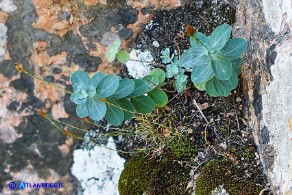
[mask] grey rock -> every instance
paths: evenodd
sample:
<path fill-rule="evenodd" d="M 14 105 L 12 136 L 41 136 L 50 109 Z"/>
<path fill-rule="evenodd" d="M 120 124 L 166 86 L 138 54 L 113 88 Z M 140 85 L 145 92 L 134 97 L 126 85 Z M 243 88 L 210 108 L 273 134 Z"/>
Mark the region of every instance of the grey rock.
<path fill-rule="evenodd" d="M 133 31 L 131 29 L 127 28 L 122 28 L 118 33 L 120 38 L 124 40 L 127 40 L 131 38 L 133 34 Z"/>

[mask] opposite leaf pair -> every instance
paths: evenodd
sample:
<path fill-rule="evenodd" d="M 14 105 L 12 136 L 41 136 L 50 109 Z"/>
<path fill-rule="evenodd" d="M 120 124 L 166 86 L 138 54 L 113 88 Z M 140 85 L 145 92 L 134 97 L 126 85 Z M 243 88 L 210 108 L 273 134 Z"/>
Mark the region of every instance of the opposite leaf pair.
<path fill-rule="evenodd" d="M 241 71 L 241 67 L 243 63 L 241 56 L 245 51 L 247 47 L 247 41 L 242 38 L 234 38 L 229 40 L 232 28 L 229 24 L 224 24 L 217 27 L 209 37 L 199 32 L 194 32 L 194 34 L 190 36 L 190 42 L 191 48 L 187 50 L 180 56 L 180 60 L 177 60 L 177 56 L 171 55 L 168 47 L 162 53 L 161 59 L 163 63 L 167 64 L 166 70 L 166 74 L 168 78 L 174 77 L 176 79 L 175 86 L 178 92 L 183 91 L 186 87 L 187 76 L 183 74 L 186 70 L 191 72 L 191 79 L 195 86 L 200 90 L 205 90 L 211 96 L 228 96 L 231 91 L 237 87 L 238 83 L 238 76 Z"/>
<path fill-rule="evenodd" d="M 152 112 L 155 107 L 163 107 L 168 101 L 167 94 L 158 88 L 165 81 L 165 73 L 160 69 L 155 69 L 150 72 L 150 75 L 142 79 L 121 79 L 115 75 L 105 75 L 101 72 L 96 73 L 91 79 L 88 74 L 83 71 L 77 71 L 71 75 L 71 81 L 74 92 L 70 97 L 71 101 L 77 104 L 76 111 L 77 114 L 81 119 L 88 116 L 92 119 L 98 121 L 104 118 L 110 123 L 114 125 L 120 124 L 125 120 L 129 120 L 134 116 L 135 112 L 145 114 Z"/>
<path fill-rule="evenodd" d="M 203 33 L 197 32 L 190 37 L 190 42 L 191 48 L 186 51 L 181 57 L 181 66 L 192 71 L 191 76 L 192 82 L 201 89 L 206 91 L 211 96 L 228 96 L 231 91 L 237 87 L 238 83 L 238 79 L 243 61 L 242 62 L 241 56 L 247 48 L 247 41 L 242 38 L 234 38 L 229 40 L 232 30 L 231 26 L 227 24 L 224 24 L 217 27 L 210 36 L 205 36 Z"/>

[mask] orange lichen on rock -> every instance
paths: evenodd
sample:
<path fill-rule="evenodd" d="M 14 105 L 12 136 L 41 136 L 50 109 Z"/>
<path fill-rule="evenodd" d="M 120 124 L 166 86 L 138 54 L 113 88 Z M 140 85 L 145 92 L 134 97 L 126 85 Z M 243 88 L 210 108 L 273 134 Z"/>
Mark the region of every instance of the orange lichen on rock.
<path fill-rule="evenodd" d="M 50 56 L 48 55 L 43 47 L 43 46 L 47 44 L 44 42 L 41 43 L 43 44 L 38 44 L 41 42 L 36 42 L 34 45 L 34 50 L 30 59 L 31 63 L 35 65 L 35 74 L 40 75 L 40 74 L 45 75 L 53 74 L 52 73 L 52 65 L 61 67 L 62 65 L 66 64 L 67 53 L 64 51 L 54 56 Z M 56 75 L 55 74 L 55 79 L 60 79 L 60 76 Z"/>
<path fill-rule="evenodd" d="M 47 75 L 51 74 L 52 70 L 51 71 L 50 65 L 54 64 L 57 65 L 65 64 L 66 62 L 66 57 L 67 55 L 65 51 L 57 55 L 53 56 L 49 56 L 46 52 L 47 43 L 45 42 L 39 41 L 41 42 L 35 42 L 33 46 L 34 48 L 32 55 L 30 59 L 31 63 L 35 65 L 34 68 L 35 76 L 41 77 L 43 77 L 39 75 Z M 53 85 L 49 85 L 40 81 L 35 80 L 35 89 L 34 91 L 37 97 L 43 100 L 49 99 L 54 102 L 62 100 L 65 94 L 65 92 L 58 89 L 54 86 Z M 55 79 L 60 79 L 60 75 L 57 75 Z M 60 112 L 60 110 L 56 111 L 64 114 L 64 112 Z"/>
<path fill-rule="evenodd" d="M 80 12 L 79 8 L 77 7 L 78 3 L 77 2 L 73 2 L 69 0 L 62 0 L 56 3 L 54 0 L 38 1 L 40 0 L 33 0 L 34 6 L 35 4 L 36 11 L 39 17 L 37 21 L 33 26 L 35 28 L 39 29 L 43 29 L 48 32 L 56 34 L 62 36 L 68 32 L 69 31 L 76 28 L 76 25 L 81 26 L 88 22 L 87 21 L 87 20 L 77 13 Z M 62 13 L 66 13 L 70 14 L 70 18 L 62 18 Z"/>
<path fill-rule="evenodd" d="M 37 98 L 44 100 L 49 99 L 54 102 L 63 100 L 65 93 L 65 92 L 58 89 L 55 86 L 49 85 L 48 84 L 39 81 L 35 82 L 35 88 L 34 92 Z"/>
<path fill-rule="evenodd" d="M 62 52 L 61 53 L 54 56 L 51 56 L 50 60 L 51 64 L 64 64 L 66 63 L 67 53 L 64 51 Z"/>
<path fill-rule="evenodd" d="M 52 108 L 52 117 L 55 119 L 62 118 L 66 118 L 70 116 L 65 112 L 65 110 L 63 104 L 63 102 L 59 102 L 59 103 L 53 105 Z"/>
<path fill-rule="evenodd" d="M 33 64 L 40 67 L 47 66 L 50 64 L 51 64 L 50 57 L 46 52 L 47 43 L 42 41 L 38 42 L 35 42 L 33 46 L 34 49 L 33 49 L 31 58 L 30 59 L 32 63 Z"/>

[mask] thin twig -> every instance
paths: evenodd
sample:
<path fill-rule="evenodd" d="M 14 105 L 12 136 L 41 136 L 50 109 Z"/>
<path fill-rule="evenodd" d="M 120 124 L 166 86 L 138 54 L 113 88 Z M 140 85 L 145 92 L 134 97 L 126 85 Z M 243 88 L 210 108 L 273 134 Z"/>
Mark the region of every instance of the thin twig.
<path fill-rule="evenodd" d="M 237 131 L 240 132 L 240 127 L 238 117 L 236 109 L 235 111 L 236 118 L 237 124 Z"/>
<path fill-rule="evenodd" d="M 204 114 L 197 103 L 195 99 L 193 99 L 193 102 L 194 104 L 197 108 L 204 119 L 207 124 L 209 123 L 209 122 Z"/>
<path fill-rule="evenodd" d="M 175 99 L 178 95 L 181 95 L 181 93 L 177 93 L 171 100 L 170 99 L 168 103 L 169 103 Z"/>

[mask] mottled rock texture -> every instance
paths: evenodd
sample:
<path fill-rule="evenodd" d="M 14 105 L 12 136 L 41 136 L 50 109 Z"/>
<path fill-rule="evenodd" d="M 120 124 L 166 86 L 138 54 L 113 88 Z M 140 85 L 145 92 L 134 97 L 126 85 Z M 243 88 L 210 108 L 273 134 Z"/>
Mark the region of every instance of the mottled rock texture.
<path fill-rule="evenodd" d="M 292 103 L 291 96 L 292 92 L 291 83 L 292 74 L 291 69 L 292 65 L 291 60 L 292 45 L 291 34 L 291 19 L 292 5 L 291 1 L 277 1 L 263 0 L 261 1 L 249 0 L 238 1 L 238 9 L 236 29 L 234 30 L 234 34 L 243 36 L 249 40 L 249 48 L 246 57 L 245 69 L 243 77 L 246 95 L 249 99 L 248 104 L 250 127 L 253 131 L 256 143 L 257 143 L 264 168 L 272 189 L 277 194 L 291 194 L 292 185 L 291 166 L 291 160 L 292 156 L 291 149 L 292 144 L 290 139 L 292 135 L 288 122 L 292 117 L 291 108 Z"/>
<path fill-rule="evenodd" d="M 52 86 L 33 79 L 28 75 L 18 73 L 14 68 L 14 63 L 19 63 L 29 72 L 49 82 L 54 82 L 65 86 L 70 91 L 69 82 L 70 74 L 78 69 L 82 69 L 90 73 L 99 70 L 109 73 L 120 70 L 104 61 L 104 55 L 106 46 L 100 43 L 105 33 L 111 33 L 123 39 L 123 47 L 126 48 L 129 43 L 133 42 L 142 28 L 151 18 L 151 13 L 142 14 L 141 8 L 149 7 L 153 10 L 160 8 L 169 8 L 181 5 L 178 0 L 171 0 L 162 2 L 155 0 L 148 1 L 104 0 L 48 0 L 44 1 L 32 0 L 1 0 L 0 5 L 0 133 L 0 194 L 11 194 L 12 192 L 8 187 L 9 182 L 21 180 L 27 182 L 63 182 L 66 187 L 59 189 L 44 191 L 44 189 L 27 189 L 20 193 L 25 194 L 31 193 L 36 194 L 52 193 L 63 194 L 77 194 L 78 182 L 71 174 L 73 150 L 79 143 L 61 132 L 48 121 L 41 117 L 38 111 L 42 110 L 53 118 L 72 125 L 89 129 L 88 125 L 75 116 L 75 106 L 70 102 L 68 94 Z M 59 124 L 60 128 L 68 128 L 68 126 Z"/>

